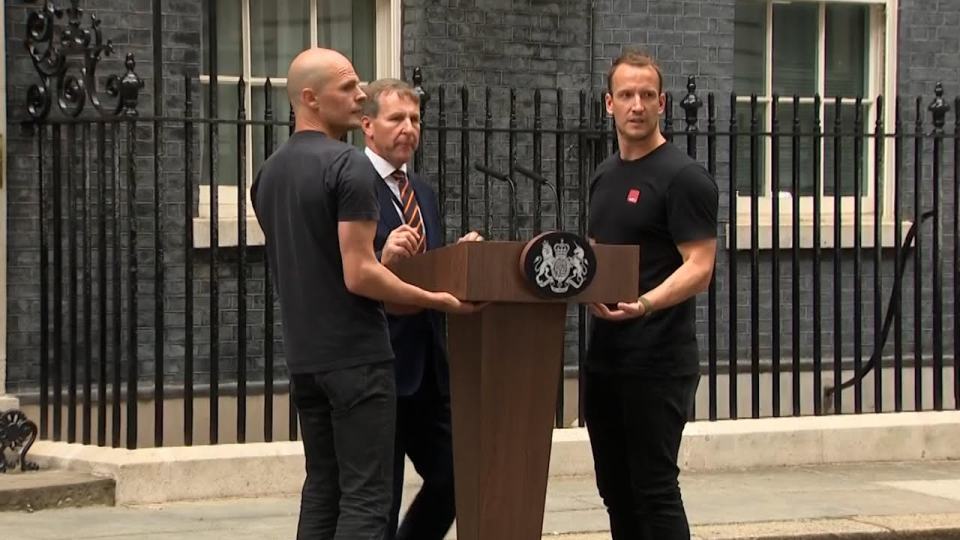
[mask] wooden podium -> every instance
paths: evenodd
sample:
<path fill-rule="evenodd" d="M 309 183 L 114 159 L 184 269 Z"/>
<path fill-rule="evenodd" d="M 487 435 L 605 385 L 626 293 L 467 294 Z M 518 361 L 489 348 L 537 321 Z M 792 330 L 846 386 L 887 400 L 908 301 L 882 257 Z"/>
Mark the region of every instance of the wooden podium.
<path fill-rule="evenodd" d="M 539 297 L 524 280 L 519 264 L 524 242 L 466 242 L 441 248 L 392 265 L 393 271 L 403 280 L 429 290 L 449 292 L 461 300 L 493 303 L 475 315 L 448 317 L 448 348 L 450 361 L 453 439 L 458 540 L 532 540 L 541 538 L 554 414 L 562 365 L 567 303 L 612 302 L 633 300 L 638 296 L 639 252 L 636 246 L 594 245 L 597 262 L 592 283 L 575 297 L 556 300 Z"/>

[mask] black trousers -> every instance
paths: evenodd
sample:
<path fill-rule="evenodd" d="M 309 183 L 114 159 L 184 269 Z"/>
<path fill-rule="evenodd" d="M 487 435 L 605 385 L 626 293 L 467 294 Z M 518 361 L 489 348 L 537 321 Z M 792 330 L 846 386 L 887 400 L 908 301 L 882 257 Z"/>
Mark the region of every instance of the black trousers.
<path fill-rule="evenodd" d="M 398 397 L 397 408 L 397 433 L 394 460 L 394 498 L 389 531 L 396 531 L 395 540 L 442 540 L 450 528 L 455 518 L 455 505 L 450 401 L 448 395 L 439 391 L 434 377 L 425 372 L 423 384 L 414 395 Z M 414 467 L 423 480 L 422 487 L 409 507 L 398 530 L 397 526 L 401 502 L 405 464 L 404 455 L 409 456 Z"/>
<path fill-rule="evenodd" d="M 633 375 L 587 372 L 585 378 L 584 413 L 593 452 L 598 490 L 608 511 L 613 540 L 690 540 L 690 531 L 679 488 L 677 459 L 683 429 L 691 409 L 699 379 L 699 375 L 657 378 Z"/>
<path fill-rule="evenodd" d="M 306 478 L 303 488 L 297 536 L 297 540 L 381 540 L 386 536 L 388 517 L 392 502 L 392 483 L 396 396 L 394 366 L 391 361 L 320 373 L 292 375 L 292 397 L 299 413 L 306 463 Z"/>

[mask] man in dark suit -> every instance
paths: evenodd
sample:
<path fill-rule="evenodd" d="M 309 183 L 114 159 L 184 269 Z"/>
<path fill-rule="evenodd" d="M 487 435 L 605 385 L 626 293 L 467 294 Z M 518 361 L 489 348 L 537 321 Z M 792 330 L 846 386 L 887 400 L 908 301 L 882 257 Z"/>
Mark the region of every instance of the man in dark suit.
<path fill-rule="evenodd" d="M 438 312 L 400 306 L 388 306 L 388 320 L 392 344 L 396 360 L 397 420 L 394 474 L 394 495 L 388 538 L 424 540 L 442 540 L 455 518 L 455 509 L 448 369 L 441 316 Z M 420 129 L 419 97 L 407 83 L 393 79 L 382 79 L 369 84 L 364 90 L 367 96 L 361 121 L 365 137 L 366 153 L 380 177 L 377 187 L 381 210 L 374 246 L 385 266 L 397 259 L 413 256 L 441 246 L 443 242 L 437 196 L 427 183 L 407 171 L 407 165 L 419 143 Z M 408 456 L 423 480 L 423 486 L 408 509 L 402 524 L 397 528 L 403 486 L 404 456 Z M 459 240 L 483 240 L 477 233 L 471 232 Z"/>

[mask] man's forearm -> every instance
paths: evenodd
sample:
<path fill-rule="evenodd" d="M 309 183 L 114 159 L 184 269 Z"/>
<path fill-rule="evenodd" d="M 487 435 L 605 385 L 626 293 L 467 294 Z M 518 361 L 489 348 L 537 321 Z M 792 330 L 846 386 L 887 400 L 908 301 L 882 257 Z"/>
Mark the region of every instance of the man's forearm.
<path fill-rule="evenodd" d="M 691 261 L 687 261 L 658 286 L 642 295 L 648 300 L 655 310 L 667 308 L 680 303 L 706 290 L 712 277 L 712 265 L 708 266 Z"/>
<path fill-rule="evenodd" d="M 375 261 L 370 261 L 359 266 L 356 270 L 356 274 L 348 283 L 348 290 L 355 294 L 384 302 L 384 303 L 410 305 L 426 308 L 435 308 L 435 302 L 431 293 L 402 281 L 388 269 Z"/>

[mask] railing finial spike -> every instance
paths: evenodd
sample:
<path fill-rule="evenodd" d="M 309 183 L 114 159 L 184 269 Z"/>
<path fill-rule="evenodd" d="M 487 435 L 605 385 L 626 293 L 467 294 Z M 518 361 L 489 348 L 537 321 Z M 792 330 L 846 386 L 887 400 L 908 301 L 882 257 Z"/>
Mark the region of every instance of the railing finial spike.
<path fill-rule="evenodd" d="M 935 86 L 935 97 L 928 107 L 933 117 L 933 123 L 936 130 L 942 131 L 945 125 L 945 119 L 946 115 L 950 110 L 950 105 L 943 97 L 944 90 L 942 82 L 938 81 Z"/>

